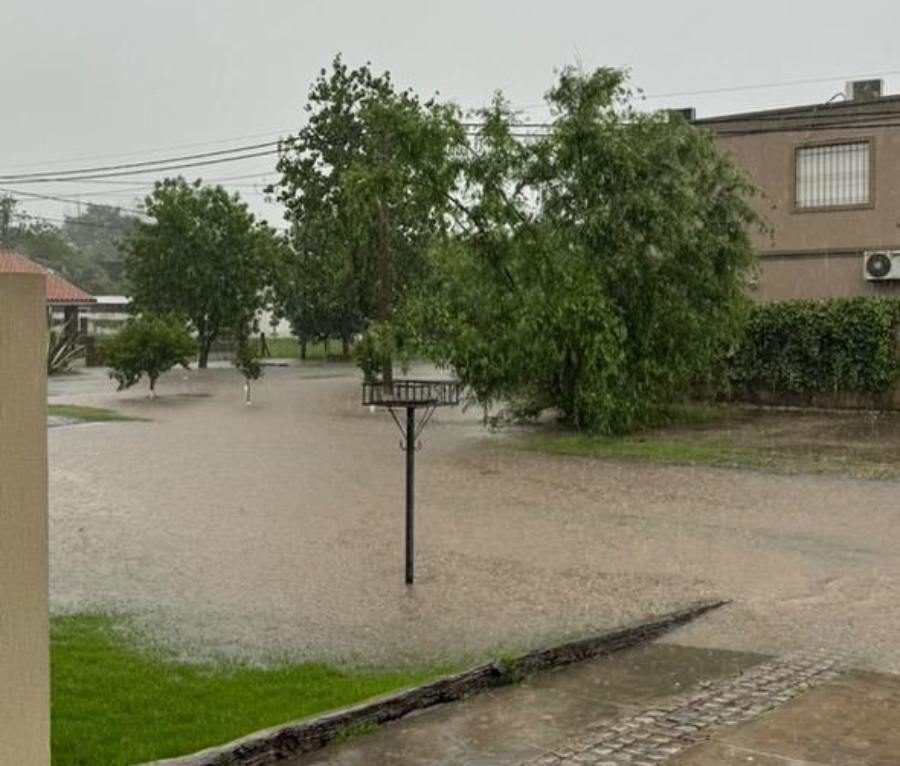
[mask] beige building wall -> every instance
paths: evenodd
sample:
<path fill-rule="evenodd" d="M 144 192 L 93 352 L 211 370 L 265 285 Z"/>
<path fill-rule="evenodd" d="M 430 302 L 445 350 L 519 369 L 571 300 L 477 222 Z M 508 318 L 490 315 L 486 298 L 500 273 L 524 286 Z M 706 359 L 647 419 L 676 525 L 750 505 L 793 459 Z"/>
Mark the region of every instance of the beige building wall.
<path fill-rule="evenodd" d="M 49 759 L 48 543 L 47 539 L 46 345 L 47 341 L 46 291 L 44 274 L 0 274 L 0 765 L 5 766 L 47 766 Z"/>
<path fill-rule="evenodd" d="M 863 276 L 862 252 L 866 250 L 900 249 L 900 127 L 875 128 L 868 127 L 856 129 L 774 132 L 732 136 L 718 135 L 719 146 L 745 171 L 748 180 L 760 191 L 753 204 L 768 230 L 753 233 L 753 241 L 760 255 L 760 277 L 756 295 L 762 300 L 888 294 L 896 294 L 900 287 L 897 282 L 868 283 Z M 859 209 L 800 211 L 794 208 L 796 148 L 811 143 L 852 140 L 871 140 L 872 150 L 872 205 Z M 749 123 L 728 125 L 729 129 L 754 127 Z"/>

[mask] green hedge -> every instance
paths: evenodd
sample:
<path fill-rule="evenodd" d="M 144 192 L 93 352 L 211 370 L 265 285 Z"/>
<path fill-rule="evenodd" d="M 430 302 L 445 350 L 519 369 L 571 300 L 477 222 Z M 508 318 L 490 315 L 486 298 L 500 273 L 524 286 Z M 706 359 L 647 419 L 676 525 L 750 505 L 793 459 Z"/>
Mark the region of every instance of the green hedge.
<path fill-rule="evenodd" d="M 774 393 L 802 394 L 844 392 L 872 394 L 884 392 L 897 383 L 900 373 L 897 332 L 900 325 L 900 300 L 891 298 L 852 298 L 815 301 L 795 301 L 753 306 L 743 344 L 730 361 L 729 378 L 736 391 L 766 391 Z"/>

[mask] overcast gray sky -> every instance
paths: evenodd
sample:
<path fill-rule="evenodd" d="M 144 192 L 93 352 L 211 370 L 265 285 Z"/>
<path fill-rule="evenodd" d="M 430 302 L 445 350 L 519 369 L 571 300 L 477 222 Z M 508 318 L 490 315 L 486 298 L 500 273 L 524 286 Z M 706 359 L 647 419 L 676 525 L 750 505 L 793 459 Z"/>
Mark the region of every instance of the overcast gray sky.
<path fill-rule="evenodd" d="M 823 101 L 841 89 L 847 76 L 884 74 L 888 92 L 900 93 L 900 3 L 895 0 L 753 0 L 746 2 L 695 0 L 608 2 L 581 0 L 522 0 L 430 2 L 423 0 L 255 0 L 89 0 L 52 2 L 0 0 L 0 94 L 0 174 L 145 160 L 272 139 L 300 124 L 307 86 L 338 51 L 353 66 L 370 60 L 376 69 L 389 69 L 398 83 L 428 95 L 435 91 L 467 108 L 483 105 L 497 87 L 536 118 L 544 113 L 539 105 L 559 66 L 578 61 L 587 68 L 603 65 L 627 67 L 654 107 L 694 105 L 702 115 Z M 279 208 L 263 202 L 258 186 L 277 177 L 271 171 L 275 158 L 265 157 L 203 168 L 191 173 L 235 187 L 270 222 L 281 222 Z M 84 199 L 124 205 L 154 176 L 139 176 L 125 183 L 102 181 L 18 187 L 53 195 L 85 194 Z M 29 212 L 54 218 L 75 210 L 74 205 L 42 200 L 24 203 Z M 827 82 L 705 93 L 700 91 L 831 77 Z"/>

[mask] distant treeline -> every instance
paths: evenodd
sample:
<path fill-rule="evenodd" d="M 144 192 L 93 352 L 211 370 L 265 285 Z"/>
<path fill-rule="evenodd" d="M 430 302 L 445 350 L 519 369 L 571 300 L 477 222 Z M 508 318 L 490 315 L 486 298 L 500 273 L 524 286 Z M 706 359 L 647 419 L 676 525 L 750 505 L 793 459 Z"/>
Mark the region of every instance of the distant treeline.
<path fill-rule="evenodd" d="M 65 217 L 59 224 L 41 217 L 32 216 L 21 209 L 13 196 L 0 197 L 0 249 L 14 250 L 51 269 L 88 292 L 96 295 L 125 293 L 123 258 L 118 244 L 127 237 L 138 220 L 136 216 L 121 212 L 120 208 L 88 204 L 79 215 Z"/>

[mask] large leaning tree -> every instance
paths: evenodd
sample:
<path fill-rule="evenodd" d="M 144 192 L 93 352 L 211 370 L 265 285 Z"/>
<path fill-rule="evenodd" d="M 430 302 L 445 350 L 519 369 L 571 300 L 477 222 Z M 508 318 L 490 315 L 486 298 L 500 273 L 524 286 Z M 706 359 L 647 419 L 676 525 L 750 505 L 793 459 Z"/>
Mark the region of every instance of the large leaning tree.
<path fill-rule="evenodd" d="M 455 107 L 432 100 L 423 101 L 410 90 L 397 90 L 389 74 L 374 75 L 368 66 L 350 70 L 338 56 L 313 84 L 308 97 L 306 125 L 283 142 L 278 168 L 281 174 L 279 198 L 287 209 L 286 218 L 292 225 L 292 255 L 282 267 L 276 286 L 282 310 L 300 334 L 326 327 L 337 328 L 346 346 L 351 333 L 363 330 L 373 322 L 390 322 L 408 287 L 422 278 L 431 241 L 447 232 L 451 194 L 459 169 L 453 150 L 463 144 L 464 130 Z M 384 349 L 381 366 L 384 378 L 391 376 L 390 349 Z"/>
<path fill-rule="evenodd" d="M 618 434 L 656 422 L 669 404 L 709 370 L 738 336 L 745 313 L 747 282 L 755 263 L 747 232 L 755 218 L 746 200 L 750 190 L 738 171 L 717 149 L 711 136 L 678 118 L 633 110 L 623 73 L 604 68 L 588 74 L 566 69 L 547 97 L 554 118 L 541 135 L 522 142 L 522 129 L 500 95 L 482 115 L 483 128 L 470 150 L 459 195 L 457 236 L 433 243 L 429 282 L 409 298 L 395 325 L 425 357 L 452 367 L 481 403 L 504 402 L 523 415 L 554 411 L 579 430 Z"/>
<path fill-rule="evenodd" d="M 125 269 L 135 309 L 158 314 L 173 314 L 188 322 L 197 338 L 199 367 L 206 367 L 212 343 L 223 334 L 241 336 L 254 321 L 257 312 L 263 305 L 271 277 L 271 264 L 278 245 L 275 232 L 263 222 L 258 222 L 237 195 L 229 194 L 224 188 L 173 178 L 156 184 L 154 191 L 145 200 L 146 213 L 153 220 L 138 224 L 125 243 Z"/>

